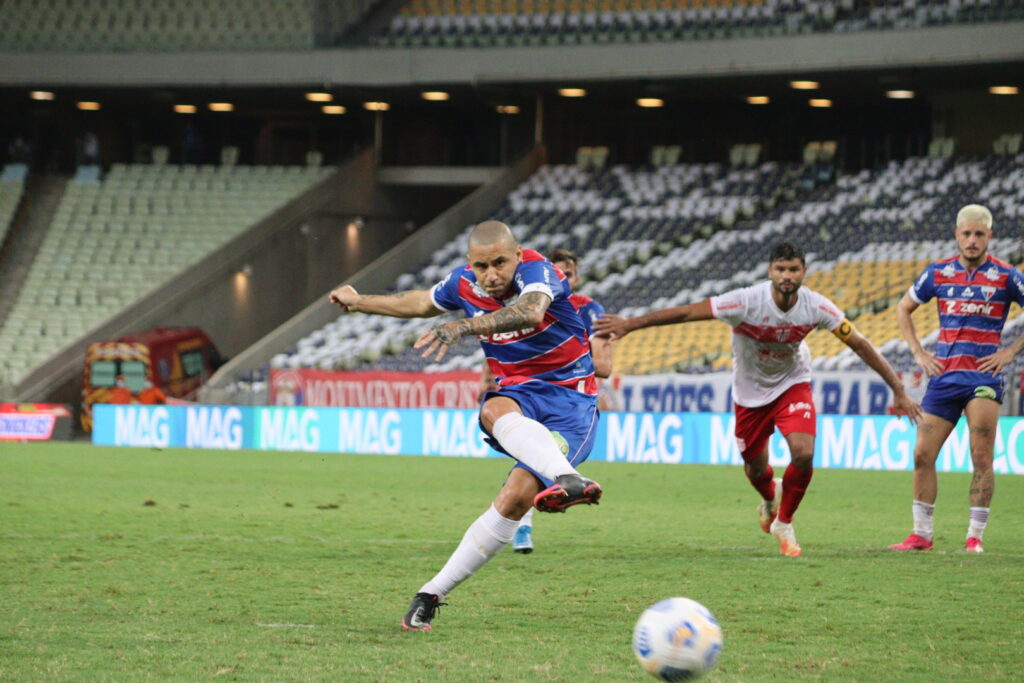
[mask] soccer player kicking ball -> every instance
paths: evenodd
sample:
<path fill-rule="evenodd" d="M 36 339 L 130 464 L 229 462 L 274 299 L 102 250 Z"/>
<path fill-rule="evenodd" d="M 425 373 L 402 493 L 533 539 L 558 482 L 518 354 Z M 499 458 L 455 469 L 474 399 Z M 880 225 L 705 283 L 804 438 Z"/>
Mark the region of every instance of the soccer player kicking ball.
<path fill-rule="evenodd" d="M 449 347 L 468 334 L 478 336 L 498 388 L 483 395 L 479 422 L 490 444 L 517 460 L 491 507 L 472 523 L 445 566 L 417 592 L 401 624 L 407 630 L 427 630 L 447 594 L 479 569 L 512 540 L 520 518 L 533 506 L 544 512 L 562 512 L 575 504 L 597 504 L 603 492 L 600 486 L 574 469 L 589 456 L 597 429 L 597 390 L 586 330 L 571 301 L 568 280 L 537 252 L 521 248 L 505 224 L 488 220 L 472 229 L 469 240 L 469 265 L 457 268 L 430 290 L 406 291 L 384 296 L 360 295 L 349 285 L 331 291 L 330 300 L 345 310 L 404 317 L 429 317 L 461 309 L 468 317 L 434 326 L 415 342 L 414 347 L 441 361 Z M 564 453 L 552 432 L 559 433 L 568 451 Z"/>
<path fill-rule="evenodd" d="M 601 402 L 600 379 L 610 377 L 612 370 L 612 344 L 608 338 L 590 336 L 590 349 L 598 381 L 600 410 L 607 409 Z M 572 290 L 578 287 L 580 280 L 578 258 L 574 252 L 562 249 L 556 249 L 548 255 L 552 264 L 566 276 Z M 574 291 L 569 298 L 582 319 L 589 335 L 593 335 L 593 325 L 605 311 L 599 303 L 591 298 Z M 513 541 L 513 550 L 517 553 L 528 554 L 534 550 L 533 536 L 533 507 L 520 520 Z M 482 381 L 486 383 L 488 379 L 494 382 L 485 363 Z"/>
<path fill-rule="evenodd" d="M 887 382 L 894 394 L 893 407 L 916 423 L 921 408 L 909 398 L 899 378 L 873 345 L 860 334 L 827 297 L 801 286 L 807 271 L 803 251 L 785 242 L 772 250 L 768 269 L 769 281 L 688 305 L 660 310 L 635 318 L 605 316 L 594 326 L 598 334 L 607 334 L 616 339 L 640 328 L 716 318 L 732 325 L 733 370 L 733 393 L 735 404 L 735 434 L 748 479 L 764 500 L 759 507 L 761 529 L 777 538 L 781 554 L 796 558 L 801 552 L 791 521 L 812 479 L 816 416 L 810 384 L 810 353 L 803 339 L 816 328 L 827 329 L 844 342 Z M 787 440 L 792 460 L 781 479 L 776 479 L 768 460 L 768 442 L 776 425 Z"/>
<path fill-rule="evenodd" d="M 888 547 L 900 551 L 933 549 L 933 512 L 937 495 L 936 458 L 962 413 L 967 417 L 973 473 L 969 494 L 970 506 L 965 551 L 983 553 L 982 536 L 987 523 L 994 486 L 993 460 L 999 408 L 1004 392 L 1003 370 L 1024 347 L 1024 334 L 1004 349 L 999 349 L 1000 337 L 1012 301 L 1024 306 L 1024 278 L 1021 271 L 987 253 L 992 233 L 992 214 L 981 205 L 967 205 L 958 212 L 955 233 L 959 256 L 928 265 L 897 306 L 899 327 L 917 363 L 931 377 L 922 404 L 924 416 L 917 429 L 913 479 L 913 531 L 903 542 Z M 922 303 L 937 298 L 940 332 L 935 356 L 925 352 L 918 338 L 911 315 Z"/>

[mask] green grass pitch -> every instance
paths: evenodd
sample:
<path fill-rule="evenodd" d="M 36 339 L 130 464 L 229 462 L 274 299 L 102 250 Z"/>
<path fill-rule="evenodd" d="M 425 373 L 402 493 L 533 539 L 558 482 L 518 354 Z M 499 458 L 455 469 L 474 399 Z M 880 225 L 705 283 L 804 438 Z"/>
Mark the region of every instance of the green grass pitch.
<path fill-rule="evenodd" d="M 629 648 L 633 624 L 646 605 L 677 594 L 705 602 L 724 626 L 725 650 L 710 681 L 1020 681 L 1024 635 L 1024 477 L 1000 476 L 984 556 L 960 552 L 967 520 L 968 475 L 941 475 L 934 553 L 905 555 L 883 550 L 910 531 L 910 473 L 819 470 L 795 522 L 805 557 L 784 559 L 756 524 L 756 496 L 738 468 L 591 463 L 583 469 L 606 488 L 603 504 L 558 515 L 536 514 L 536 552 L 525 556 L 506 551 L 450 595 L 431 632 L 403 632 L 399 622 L 413 593 L 442 565 L 468 525 L 493 498 L 509 465 L 501 460 L 100 448 L 86 444 L 0 445 L 0 681 L 258 680 L 263 681 L 648 681 Z"/>

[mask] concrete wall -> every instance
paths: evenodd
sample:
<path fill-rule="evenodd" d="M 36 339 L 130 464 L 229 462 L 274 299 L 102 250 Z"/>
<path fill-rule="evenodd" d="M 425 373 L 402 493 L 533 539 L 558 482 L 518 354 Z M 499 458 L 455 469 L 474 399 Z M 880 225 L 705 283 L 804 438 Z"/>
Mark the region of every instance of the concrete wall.
<path fill-rule="evenodd" d="M 866 31 L 846 34 L 826 33 L 796 36 L 615 45 L 474 49 L 339 49 L 302 52 L 96 54 L 0 53 L 0 84 L 34 86 L 82 85 L 167 86 L 280 85 L 343 85 L 375 87 L 460 83 L 548 82 L 698 76 L 817 72 L 863 68 L 983 64 L 1024 60 L 1024 22 L 1006 22 L 897 31 Z"/>

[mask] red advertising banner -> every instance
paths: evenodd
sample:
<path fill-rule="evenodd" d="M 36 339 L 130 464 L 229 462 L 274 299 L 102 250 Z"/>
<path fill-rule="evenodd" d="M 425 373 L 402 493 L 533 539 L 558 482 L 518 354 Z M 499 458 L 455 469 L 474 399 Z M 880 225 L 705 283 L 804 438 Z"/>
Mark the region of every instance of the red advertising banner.
<path fill-rule="evenodd" d="M 270 401 L 272 405 L 287 406 L 296 405 L 330 407 L 443 408 L 474 408 L 478 406 L 478 398 L 480 373 L 475 371 L 455 371 L 440 373 L 420 373 L 377 371 L 346 372 L 305 369 L 290 370 L 272 370 L 270 374 Z"/>
<path fill-rule="evenodd" d="M 44 441 L 54 438 L 54 431 L 60 417 L 68 424 L 72 415 L 65 405 L 59 404 L 25 403 L 0 403 L 0 441 Z M 69 438 L 69 425 L 65 423 L 63 432 L 68 433 L 58 438 Z"/>

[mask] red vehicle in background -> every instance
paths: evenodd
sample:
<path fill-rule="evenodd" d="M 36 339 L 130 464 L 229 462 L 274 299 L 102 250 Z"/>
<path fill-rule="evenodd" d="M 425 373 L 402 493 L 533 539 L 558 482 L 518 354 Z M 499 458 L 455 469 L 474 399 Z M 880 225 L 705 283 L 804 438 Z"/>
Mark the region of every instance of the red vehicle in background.
<path fill-rule="evenodd" d="M 110 393 L 120 377 L 136 399 L 149 381 L 170 399 L 192 399 L 200 386 L 223 364 L 220 355 L 209 336 L 199 328 L 158 328 L 148 331 L 122 336 L 115 340 L 94 342 L 87 348 L 83 376 L 81 424 L 86 431 L 92 431 L 92 405 L 96 403 L 109 403 Z"/>

